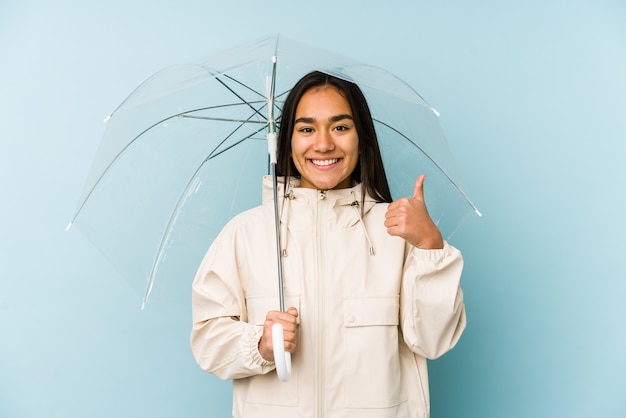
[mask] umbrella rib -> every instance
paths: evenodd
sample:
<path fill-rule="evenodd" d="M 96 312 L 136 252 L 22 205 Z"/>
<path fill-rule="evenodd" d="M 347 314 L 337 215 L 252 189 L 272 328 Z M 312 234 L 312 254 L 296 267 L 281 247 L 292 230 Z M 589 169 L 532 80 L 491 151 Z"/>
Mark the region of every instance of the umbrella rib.
<path fill-rule="evenodd" d="M 178 214 L 186 199 L 190 194 L 190 190 L 194 184 L 193 180 L 197 175 L 200 170 L 209 159 L 205 158 L 190 177 L 183 191 L 177 200 L 175 205 L 170 215 L 164 232 L 161 239 L 158 250 L 154 259 L 147 285 L 143 298 L 141 310 L 143 310 L 148 301 L 153 288 L 159 263 L 164 254 L 165 243 L 167 242 Z"/>
<path fill-rule="evenodd" d="M 223 150 L 215 154 L 212 153 L 220 146 L 215 147 L 204 160 L 200 163 L 187 182 L 170 215 L 161 239 L 158 250 L 155 257 L 148 280 L 148 284 L 143 298 L 142 309 L 148 301 L 155 281 L 159 263 L 164 255 L 164 251 L 167 242 L 180 211 L 190 193 L 190 191 L 195 184 L 194 180 L 197 176 L 199 172 L 206 163 L 212 159 L 250 138 L 265 128 L 262 128 L 249 135 Z"/>
<path fill-rule="evenodd" d="M 252 137 L 265 129 L 265 126 L 243 138 L 231 145 L 225 148 L 218 152 L 214 153 L 216 149 L 218 149 L 220 145 L 224 143 L 224 141 L 223 141 L 219 144 L 213 150 L 205 160 L 209 160 L 214 158 L 220 155 Z"/>
<path fill-rule="evenodd" d="M 178 117 L 192 118 L 193 117 L 186 114 L 196 111 L 210 109 L 210 108 L 204 108 L 192 110 L 167 117 L 151 125 L 126 144 L 115 156 L 109 163 L 99 176 L 92 187 L 87 194 L 74 214 L 66 229 L 69 230 L 100 183 L 104 177 L 127 150 L 140 138 L 155 127 L 171 119 Z M 217 149 L 240 128 L 245 123 L 258 121 L 250 119 L 254 116 L 254 112 L 249 119 L 241 121 L 233 120 L 241 123 L 238 127 L 233 130 L 226 138 L 217 145 L 210 154 L 211 158 L 213 157 L 212 153 Z M 251 137 L 261 131 L 263 127 L 236 143 L 237 144 Z M 230 145 L 226 150 L 233 148 Z M 267 122 L 259 122 L 264 124 Z M 218 155 L 225 151 L 221 151 Z M 214 119 L 217 120 L 223 120 L 221 119 Z"/>
<path fill-rule="evenodd" d="M 253 123 L 266 125 L 268 121 L 260 121 L 248 119 L 243 119 L 225 118 L 215 117 L 203 116 L 189 115 L 182 113 L 184 114 L 177 115 L 184 118 L 195 119 L 208 120 L 217 121 L 234 122 L 238 122 L 243 124 L 246 123 Z M 203 110 L 202 108 L 198 110 Z"/>
<path fill-rule="evenodd" d="M 395 132 L 419 149 L 433 164 L 450 182 L 453 186 L 463 197 L 473 210 L 480 216 L 481 212 L 478 209 L 473 203 L 469 197 L 462 189 L 448 174 L 439 163 L 436 162 L 421 146 L 417 144 L 409 137 L 392 126 L 378 119 L 373 118 L 374 121 L 386 127 Z"/>
<path fill-rule="evenodd" d="M 224 77 L 227 78 L 233 82 L 251 91 L 259 96 L 264 98 L 265 103 L 267 103 L 267 97 L 248 85 L 243 83 L 240 81 L 226 74 L 223 74 Z M 291 89 L 289 89 L 278 95 L 273 95 L 274 98 L 273 103 L 274 101 L 274 105 L 279 111 L 280 109 L 279 107 L 275 105 L 276 101 L 276 98 L 283 97 L 289 93 Z M 257 103 L 255 102 L 249 102 L 252 103 Z"/>
<path fill-rule="evenodd" d="M 213 153 L 219 148 L 230 138 L 247 122 L 251 120 L 255 113 L 254 113 L 249 116 L 249 118 L 243 122 L 237 127 L 229 134 L 215 147 L 213 149 L 209 154 L 207 159 L 215 158 L 214 157 L 230 149 L 234 146 L 252 137 L 265 128 L 266 124 L 262 127 L 251 134 L 245 137 L 239 141 L 223 150 L 215 154 Z"/>
<path fill-rule="evenodd" d="M 215 152 L 222 144 L 247 122 L 251 120 L 245 120 L 236 128 L 222 141 L 214 148 L 197 168 L 189 180 L 181 195 L 178 199 L 173 211 L 170 216 L 157 253 L 148 282 L 148 286 L 145 293 L 142 305 L 142 310 L 147 301 L 151 292 L 155 278 L 159 261 L 163 255 L 164 245 L 170 233 L 176 217 L 186 198 L 197 174 L 207 161 L 220 155 L 252 137 L 265 129 L 266 123 L 262 127 L 226 148 L 216 153 Z M 153 124 L 144 130 L 123 147 L 107 166 L 98 178 L 74 215 L 67 229 L 69 229 L 81 212 L 85 205 L 100 183 L 106 174 L 128 149 L 141 137 L 150 130 L 168 120 L 178 117 L 185 117 L 185 114 L 178 114 L 163 119 Z M 254 112 L 250 117 L 254 117 Z"/>
<path fill-rule="evenodd" d="M 203 107 L 189 110 L 177 114 L 172 116 L 173 117 L 178 116 L 188 118 L 203 119 L 210 120 L 223 121 L 249 123 L 268 123 L 265 121 L 259 121 L 251 120 L 252 116 L 248 119 L 222 118 L 218 117 L 204 116 L 190 115 L 190 113 L 201 112 L 201 111 L 233 107 L 242 105 L 242 103 L 232 103 L 228 104 L 224 104 L 220 105 Z M 265 104 L 265 101 L 253 101 L 244 103 L 253 108 L 250 104 Z M 255 110 L 255 113 L 259 113 L 259 112 Z"/>
<path fill-rule="evenodd" d="M 218 81 L 225 88 L 229 91 L 242 102 L 242 104 L 248 105 L 254 112 L 256 114 L 257 114 L 267 121 L 267 118 L 261 113 L 259 109 L 255 108 L 251 103 L 247 101 L 236 92 L 222 80 L 218 77 L 216 77 L 216 81 Z M 249 89 L 258 94 L 259 93 L 255 91 L 247 86 L 240 83 L 242 85 L 249 88 Z M 229 76 L 228 78 L 232 80 Z"/>
<path fill-rule="evenodd" d="M 216 75 L 215 79 L 240 100 L 245 104 L 249 105 L 255 112 L 263 117 L 263 119 L 267 121 L 267 118 L 260 113 L 261 109 L 257 109 L 249 104 L 256 103 L 263 103 L 267 104 L 268 99 L 262 94 L 258 91 L 250 86 L 226 74 L 223 74 L 223 77 L 247 89 L 260 97 L 264 98 L 264 102 L 251 101 L 247 101 L 234 91 L 234 90 L 218 77 Z M 290 90 L 287 90 L 274 98 L 282 97 L 289 93 Z M 275 107 L 280 110 L 276 104 L 274 99 L 273 104 Z"/>
<path fill-rule="evenodd" d="M 261 97 L 267 100 L 267 98 L 262 94 L 253 88 L 246 84 L 245 84 L 238 80 L 227 74 L 223 74 L 224 77 L 227 78 L 233 82 L 247 89 Z"/>
<path fill-rule="evenodd" d="M 70 222 L 67 228 L 68 230 L 75 221 L 84 207 L 86 203 L 94 192 L 104 177 L 115 164 L 119 159 L 139 138 L 152 129 L 156 126 L 161 124 L 169 120 L 178 116 L 179 115 L 174 115 L 163 119 L 151 125 L 136 136 L 123 147 L 115 156 L 109 163 L 99 176 L 92 187 L 89 191 L 79 207 L 76 211 Z"/>

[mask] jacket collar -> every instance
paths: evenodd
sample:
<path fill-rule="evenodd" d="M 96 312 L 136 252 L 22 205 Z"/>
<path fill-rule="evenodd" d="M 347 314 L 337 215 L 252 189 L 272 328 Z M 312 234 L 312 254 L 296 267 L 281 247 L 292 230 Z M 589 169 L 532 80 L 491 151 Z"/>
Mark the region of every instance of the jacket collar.
<path fill-rule="evenodd" d="M 334 202 L 336 206 L 351 205 L 356 201 L 360 206 L 361 204 L 363 190 L 361 182 L 352 187 L 344 189 L 335 189 L 325 191 L 326 199 Z M 288 182 L 287 193 L 288 198 L 293 199 L 303 199 L 307 201 L 315 202 L 320 192 L 319 190 L 307 188 L 300 188 L 300 179 L 294 177 L 290 177 Z M 263 179 L 262 201 L 264 205 L 269 204 L 273 204 L 273 192 L 272 177 L 266 174 Z M 363 205 L 363 214 L 367 213 L 377 202 L 366 193 Z M 278 189 L 278 196 L 279 202 L 285 194 L 285 177 L 278 177 L 277 181 Z"/>
<path fill-rule="evenodd" d="M 363 189 L 360 183 L 350 188 L 329 190 L 324 192 L 324 200 L 334 208 L 333 212 L 336 217 L 335 222 L 338 227 L 349 227 L 360 223 L 363 233 L 368 245 L 369 253 L 374 256 L 375 251 L 362 217 L 377 203 L 367 193 L 362 203 L 362 197 Z M 280 176 L 277 180 L 277 194 L 279 201 L 284 197 L 280 206 L 280 234 L 281 252 L 283 256 L 287 256 L 288 238 L 287 230 L 292 228 L 291 217 L 291 212 L 292 201 L 296 201 L 309 208 L 314 207 L 320 195 L 321 191 L 314 189 L 298 187 L 300 183 L 299 179 L 293 177 L 288 180 L 287 192 L 285 196 L 285 178 Z M 273 184 L 271 176 L 264 176 L 263 181 L 263 206 L 273 206 Z"/>

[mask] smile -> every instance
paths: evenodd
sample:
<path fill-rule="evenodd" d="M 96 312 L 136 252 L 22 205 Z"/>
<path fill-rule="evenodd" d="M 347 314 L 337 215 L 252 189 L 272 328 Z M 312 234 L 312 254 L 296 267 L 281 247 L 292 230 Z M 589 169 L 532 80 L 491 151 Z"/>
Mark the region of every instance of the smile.
<path fill-rule="evenodd" d="M 334 164 L 335 164 L 340 161 L 339 160 L 338 158 L 336 158 L 332 159 L 318 160 L 310 159 L 311 163 L 317 166 L 326 166 Z"/>

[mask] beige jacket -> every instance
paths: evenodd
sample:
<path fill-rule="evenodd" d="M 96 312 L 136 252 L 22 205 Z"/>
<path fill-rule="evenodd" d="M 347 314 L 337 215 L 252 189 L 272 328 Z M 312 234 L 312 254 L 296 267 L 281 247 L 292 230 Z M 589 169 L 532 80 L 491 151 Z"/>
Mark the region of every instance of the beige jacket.
<path fill-rule="evenodd" d="M 367 198 L 361 215 L 361 187 L 323 192 L 295 187 L 282 207 L 281 216 L 286 307 L 295 306 L 299 312 L 298 350 L 292 356 L 292 374 L 288 383 L 279 382 L 272 364 L 259 355 L 258 345 L 267 311 L 279 309 L 274 224 L 270 179 L 265 178 L 263 205 L 238 215 L 229 222 L 216 239 L 205 256 L 193 284 L 193 329 L 191 333 L 191 349 L 201 368 L 223 379 L 233 379 L 233 417 L 267 417 L 286 418 L 329 417 L 380 418 L 429 417 L 429 397 L 426 358 L 433 359 L 443 355 L 456 344 L 466 325 L 463 297 L 459 283 L 463 264 L 460 252 L 446 243 L 443 250 L 420 250 L 387 233 L 383 223 L 387 205 Z"/>

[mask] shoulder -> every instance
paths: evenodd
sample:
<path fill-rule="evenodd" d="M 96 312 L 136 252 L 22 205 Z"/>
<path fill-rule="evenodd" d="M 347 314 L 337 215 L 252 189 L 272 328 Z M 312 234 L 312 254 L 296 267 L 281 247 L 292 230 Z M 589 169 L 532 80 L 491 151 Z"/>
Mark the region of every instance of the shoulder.
<path fill-rule="evenodd" d="M 234 250 L 237 253 L 247 247 L 247 243 L 255 239 L 259 236 L 268 236 L 265 229 L 267 224 L 273 225 L 273 219 L 266 214 L 270 211 L 259 206 L 244 211 L 234 216 L 218 231 L 214 237 L 210 247 L 215 251 L 226 251 L 230 252 Z"/>
<path fill-rule="evenodd" d="M 264 206 L 258 206 L 246 210 L 236 215 L 229 220 L 223 228 L 220 235 L 228 234 L 233 235 L 237 235 L 241 233 L 246 233 L 252 230 L 262 228 L 269 223 L 273 224 L 273 213 Z"/>

